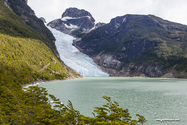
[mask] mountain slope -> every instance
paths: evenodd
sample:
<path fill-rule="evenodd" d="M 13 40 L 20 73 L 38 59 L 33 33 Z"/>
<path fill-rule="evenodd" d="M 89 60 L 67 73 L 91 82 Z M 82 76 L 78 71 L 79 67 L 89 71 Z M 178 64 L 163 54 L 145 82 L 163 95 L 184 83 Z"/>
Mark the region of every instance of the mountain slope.
<path fill-rule="evenodd" d="M 60 123 L 58 119 L 60 115 L 56 111 L 52 109 L 46 98 L 46 89 L 34 87 L 35 90 L 24 92 L 22 89 L 22 85 L 29 84 L 39 81 L 53 80 L 60 79 L 75 78 L 79 78 L 82 76 L 70 68 L 64 65 L 64 64 L 45 43 L 39 34 L 36 32 L 17 16 L 17 15 L 4 5 L 2 1 L 0 1 L 0 124 L 20 124 L 18 125 L 27 124 L 55 124 Z M 53 114 L 53 117 L 46 115 L 48 114 Z"/>
<path fill-rule="evenodd" d="M 187 77 L 186 73 L 187 69 L 186 61 L 187 53 L 187 26 L 167 21 L 152 15 L 124 15 L 126 16 L 117 17 L 111 20 L 110 23 L 100 27 L 87 34 L 80 40 L 75 41 L 74 44 L 78 49 L 84 53 L 89 55 L 94 59 L 96 63 L 113 76 L 139 76 L 160 77 L 166 73 L 170 73 L 172 77 Z"/>
<path fill-rule="evenodd" d="M 43 41 L 45 41 L 45 45 L 46 44 L 53 50 L 56 55 L 58 55 L 58 51 L 57 53 L 56 48 L 54 41 L 55 43 L 55 39 L 51 32 L 46 28 L 42 20 L 36 17 L 34 12 L 26 3 L 26 1 L 22 0 L 24 1 L 18 0 L 7 0 L 7 4 L 15 14 L 19 16 L 20 18 L 21 19 L 29 26 L 39 34 Z"/>
<path fill-rule="evenodd" d="M 0 18 L 0 23 L 1 21 L 0 29 L 0 33 L 4 34 L 8 34 L 12 36 L 19 37 L 24 37 L 29 38 L 40 39 L 41 41 L 41 37 L 30 27 L 24 24 L 24 22 L 17 16 L 14 15 L 16 14 L 9 10 L 7 7 L 5 7 L 1 0 L 0 7 L 1 5 Z"/>
<path fill-rule="evenodd" d="M 27 83 L 34 81 L 38 79 L 48 80 L 57 79 L 63 79 L 69 77 L 79 77 L 80 75 L 68 67 L 64 65 L 64 63 L 54 55 L 53 51 L 49 48 L 41 38 L 39 34 L 38 34 L 31 28 L 27 25 L 15 14 L 9 9 L 4 5 L 2 1 L 0 1 L 0 9 L 1 7 L 0 16 L 0 36 L 1 34 L 0 43 L 0 48 L 1 53 L 0 54 L 1 73 L 8 73 L 11 75 L 4 75 L 7 76 L 13 76 L 11 77 L 16 78 L 13 80 L 19 79 L 23 82 L 19 82 L 19 84 L 25 84 L 24 79 L 26 79 Z M 20 77 L 15 77 L 14 75 L 18 75 Z"/>

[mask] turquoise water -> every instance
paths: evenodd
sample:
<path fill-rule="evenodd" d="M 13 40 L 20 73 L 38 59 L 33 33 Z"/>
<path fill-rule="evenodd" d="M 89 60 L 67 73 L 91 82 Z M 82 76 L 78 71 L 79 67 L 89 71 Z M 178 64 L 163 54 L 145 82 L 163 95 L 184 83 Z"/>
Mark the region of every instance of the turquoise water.
<path fill-rule="evenodd" d="M 107 102 L 101 96 L 110 96 L 113 101 L 119 102 L 119 106 L 125 109 L 128 108 L 131 115 L 133 119 L 137 119 L 136 114 L 143 115 L 147 120 L 146 125 L 187 125 L 187 80 L 181 79 L 167 79 L 145 78 L 127 78 L 117 77 L 119 78 L 113 77 L 89 77 L 85 79 L 66 80 L 41 83 L 40 82 L 39 86 L 47 88 L 48 92 L 54 95 L 61 100 L 64 104 L 67 104 L 68 100 L 71 100 L 73 104 L 75 109 L 79 110 L 81 114 L 92 117 L 92 113 L 95 107 L 101 106 Z M 170 121 L 166 120 L 161 122 L 156 119 L 169 119 Z"/>

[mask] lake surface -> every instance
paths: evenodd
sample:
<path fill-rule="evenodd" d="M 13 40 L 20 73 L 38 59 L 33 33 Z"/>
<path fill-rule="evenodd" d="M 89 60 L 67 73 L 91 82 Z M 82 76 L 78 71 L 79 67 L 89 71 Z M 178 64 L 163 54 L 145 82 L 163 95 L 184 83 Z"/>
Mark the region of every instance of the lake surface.
<path fill-rule="evenodd" d="M 137 119 L 136 114 L 143 115 L 147 120 L 146 125 L 187 125 L 187 80 L 183 79 L 167 79 L 145 78 L 127 78 L 117 77 L 119 78 L 113 77 L 89 77 L 85 79 L 66 80 L 41 83 L 38 86 L 47 88 L 48 92 L 54 95 L 61 100 L 61 102 L 67 105 L 68 100 L 71 100 L 73 104 L 75 109 L 80 111 L 80 113 L 84 115 L 93 117 L 92 113 L 95 107 L 100 107 L 107 102 L 101 96 L 110 96 L 113 101 L 119 102 L 119 106 L 125 109 L 128 108 L 131 115 L 133 119 Z M 157 119 L 163 119 L 162 122 Z"/>

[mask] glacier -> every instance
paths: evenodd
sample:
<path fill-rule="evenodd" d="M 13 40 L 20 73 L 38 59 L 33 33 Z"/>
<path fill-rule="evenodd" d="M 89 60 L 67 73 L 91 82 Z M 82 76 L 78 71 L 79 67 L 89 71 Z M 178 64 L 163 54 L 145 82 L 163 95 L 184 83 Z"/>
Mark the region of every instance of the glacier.
<path fill-rule="evenodd" d="M 77 48 L 72 45 L 73 41 L 75 38 L 69 35 L 63 33 L 52 28 L 48 26 L 47 27 L 53 34 L 56 39 L 56 40 L 55 44 L 58 52 L 59 52 L 60 58 L 65 64 L 73 69 L 82 75 L 86 77 L 97 77 L 95 76 L 107 77 L 110 75 L 102 71 L 98 65 L 88 56 L 80 52 Z"/>

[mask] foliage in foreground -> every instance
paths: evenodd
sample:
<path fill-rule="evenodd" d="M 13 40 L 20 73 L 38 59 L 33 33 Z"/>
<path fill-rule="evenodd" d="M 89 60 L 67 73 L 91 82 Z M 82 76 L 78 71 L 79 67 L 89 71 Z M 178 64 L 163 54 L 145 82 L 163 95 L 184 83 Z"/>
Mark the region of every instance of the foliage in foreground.
<path fill-rule="evenodd" d="M 19 93 L 12 90 L 7 87 L 4 87 L 0 89 L 1 94 L 0 99 L 1 103 L 0 104 L 0 123 L 5 125 L 9 124 L 18 125 L 16 124 L 23 125 L 27 124 L 44 125 L 83 125 L 87 124 L 92 125 L 134 125 L 140 124 L 142 125 L 147 121 L 144 117 L 138 114 L 139 120 L 132 120 L 130 114 L 127 109 L 119 108 L 119 105 L 116 101 L 112 102 L 110 97 L 104 96 L 103 98 L 108 102 L 101 107 L 95 107 L 94 114 L 93 118 L 81 115 L 79 111 L 74 109 L 70 100 L 67 106 L 63 104 L 53 95 L 48 94 L 46 89 L 41 87 L 33 86 L 28 87 L 24 91 L 20 90 Z"/>

